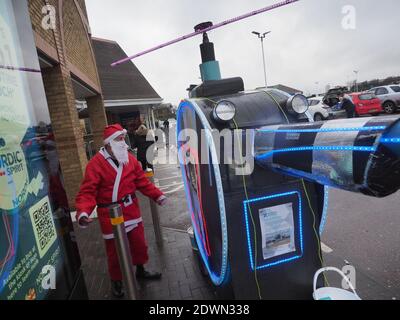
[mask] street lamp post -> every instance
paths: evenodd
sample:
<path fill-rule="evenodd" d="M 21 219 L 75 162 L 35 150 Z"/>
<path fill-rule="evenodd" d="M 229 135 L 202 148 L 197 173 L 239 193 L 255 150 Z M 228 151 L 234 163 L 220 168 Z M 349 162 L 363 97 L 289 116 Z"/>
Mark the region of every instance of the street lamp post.
<path fill-rule="evenodd" d="M 358 72 L 360 71 L 357 70 L 352 71 L 355 73 L 356 77 L 355 84 L 355 89 L 357 93 L 358 91 Z"/>
<path fill-rule="evenodd" d="M 265 88 L 267 88 L 267 84 L 266 67 L 265 56 L 264 47 L 263 42 L 264 44 L 264 38 L 265 38 L 267 34 L 271 33 L 271 31 L 266 32 L 261 34 L 261 33 L 254 31 L 252 33 L 258 36 L 258 37 L 261 41 L 262 54 L 263 62 L 264 72 Z"/>

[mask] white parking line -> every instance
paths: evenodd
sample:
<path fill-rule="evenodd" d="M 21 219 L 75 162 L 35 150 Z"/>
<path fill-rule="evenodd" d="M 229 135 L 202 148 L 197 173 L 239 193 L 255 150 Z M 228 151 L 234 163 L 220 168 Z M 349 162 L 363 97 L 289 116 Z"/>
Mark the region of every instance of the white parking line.
<path fill-rule="evenodd" d="M 161 167 L 157 167 L 154 172 L 155 172 L 156 175 L 157 173 L 157 172 L 161 171 L 170 170 L 175 170 L 175 168 L 177 172 L 179 168 L 174 165 L 167 165 L 169 166 Z"/>
<path fill-rule="evenodd" d="M 180 190 L 183 189 L 184 185 L 183 184 L 178 187 L 172 190 L 166 191 L 165 190 L 164 194 L 170 194 Z"/>
<path fill-rule="evenodd" d="M 181 178 L 181 175 L 177 175 L 179 176 L 174 176 L 163 178 L 159 178 L 155 179 L 155 181 L 159 181 L 168 180 L 175 178 Z"/>
<path fill-rule="evenodd" d="M 328 246 L 322 242 L 321 243 L 321 248 L 324 253 L 329 253 L 333 252 L 333 249 L 332 249 Z"/>
<path fill-rule="evenodd" d="M 183 185 L 183 182 L 179 181 L 181 182 L 175 182 L 171 184 L 163 185 L 159 185 L 158 188 L 163 189 L 170 188 L 168 187 L 173 187 L 181 185 Z"/>
<path fill-rule="evenodd" d="M 183 233 L 187 233 L 187 230 L 179 229 L 175 228 L 167 227 L 162 226 L 163 229 L 175 232 Z"/>

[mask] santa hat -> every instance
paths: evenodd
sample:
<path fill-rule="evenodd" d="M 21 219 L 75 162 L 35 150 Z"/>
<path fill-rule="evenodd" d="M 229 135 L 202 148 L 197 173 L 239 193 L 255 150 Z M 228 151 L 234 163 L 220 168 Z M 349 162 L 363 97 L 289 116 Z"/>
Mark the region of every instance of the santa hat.
<path fill-rule="evenodd" d="M 112 124 L 114 125 L 107 126 L 104 130 L 103 136 L 104 142 L 104 144 L 107 144 L 111 141 L 117 137 L 122 134 L 126 134 L 128 132 L 119 124 Z"/>

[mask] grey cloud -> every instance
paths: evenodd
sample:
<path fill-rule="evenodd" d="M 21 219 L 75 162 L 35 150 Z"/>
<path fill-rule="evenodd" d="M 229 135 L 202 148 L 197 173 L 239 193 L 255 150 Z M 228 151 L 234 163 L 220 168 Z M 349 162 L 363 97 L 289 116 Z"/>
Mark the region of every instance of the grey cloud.
<path fill-rule="evenodd" d="M 353 70 L 360 70 L 359 76 L 360 80 L 385 77 L 392 75 L 400 75 L 400 65 L 398 61 L 400 50 L 400 43 L 398 37 L 400 22 L 398 15 L 400 11 L 400 0 L 302 0 L 295 4 L 253 17 L 211 32 L 210 37 L 215 44 L 217 57 L 220 62 L 223 76 L 242 76 L 248 89 L 263 85 L 261 52 L 259 40 L 251 34 L 252 30 L 273 30 L 265 42 L 268 78 L 269 84 L 283 83 L 307 91 L 315 91 L 317 80 L 321 90 L 328 83 L 332 85 L 343 84 L 354 79 Z M 238 0 L 205 0 L 201 1 L 173 0 L 131 1 L 125 0 L 86 0 L 93 35 L 118 41 L 129 55 L 192 31 L 195 24 L 210 20 L 216 23 L 279 1 L 265 0 L 242 1 Z M 190 83 L 199 83 L 199 70 L 200 56 L 198 46 L 202 37 L 197 37 L 139 58 L 134 62 L 163 98 L 167 101 L 177 103 L 186 96 L 186 89 Z M 343 30 L 341 23 L 343 18 L 342 9 L 344 5 L 353 5 L 356 9 L 357 25 L 355 30 Z"/>

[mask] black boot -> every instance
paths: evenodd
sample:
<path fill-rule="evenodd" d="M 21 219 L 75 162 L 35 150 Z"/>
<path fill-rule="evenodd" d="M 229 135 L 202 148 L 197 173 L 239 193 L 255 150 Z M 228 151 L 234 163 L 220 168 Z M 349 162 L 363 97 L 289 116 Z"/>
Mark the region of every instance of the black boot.
<path fill-rule="evenodd" d="M 158 272 L 152 272 L 145 270 L 144 266 L 142 265 L 137 265 L 136 273 L 136 277 L 140 279 L 155 280 L 157 280 L 161 278 L 162 274 Z"/>
<path fill-rule="evenodd" d="M 122 285 L 122 281 L 111 281 L 111 285 L 112 291 L 113 296 L 117 298 L 120 298 L 124 296 L 123 286 Z"/>

